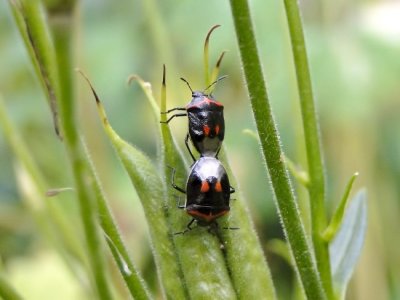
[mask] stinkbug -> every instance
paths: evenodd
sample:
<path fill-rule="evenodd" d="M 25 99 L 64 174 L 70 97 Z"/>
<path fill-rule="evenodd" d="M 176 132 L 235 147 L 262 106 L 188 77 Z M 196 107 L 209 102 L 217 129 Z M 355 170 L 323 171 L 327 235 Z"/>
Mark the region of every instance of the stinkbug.
<path fill-rule="evenodd" d="M 185 139 L 185 144 L 190 154 L 194 161 L 196 160 L 189 146 L 188 141 L 190 136 L 193 145 L 200 154 L 200 156 L 209 157 L 217 157 L 221 147 L 225 132 L 225 125 L 223 113 L 224 106 L 219 102 L 215 100 L 211 94 L 206 94 L 207 90 L 219 81 L 227 77 L 228 76 L 222 76 L 211 84 L 203 91 L 193 91 L 188 81 L 183 78 L 181 78 L 188 86 L 192 93 L 192 100 L 184 107 L 177 107 L 161 113 L 165 114 L 178 111 L 186 111 L 183 113 L 175 113 L 164 122 L 160 123 L 169 123 L 174 117 L 188 116 L 188 127 L 189 129 Z"/>
<path fill-rule="evenodd" d="M 175 184 L 175 168 L 172 173 L 172 186 L 180 192 L 186 194 L 186 201 L 184 205 L 178 204 L 178 207 L 185 210 L 193 219 L 187 224 L 187 228 L 183 231 L 176 234 L 183 234 L 192 229 L 191 226 L 195 220 L 199 226 L 204 226 L 217 225 L 216 219 L 226 214 L 230 211 L 230 195 L 236 191 L 230 185 L 228 176 L 226 170 L 218 159 L 211 157 L 200 157 L 193 165 L 190 171 L 186 185 L 186 190 L 180 187 Z M 232 230 L 237 228 L 228 228 Z"/>

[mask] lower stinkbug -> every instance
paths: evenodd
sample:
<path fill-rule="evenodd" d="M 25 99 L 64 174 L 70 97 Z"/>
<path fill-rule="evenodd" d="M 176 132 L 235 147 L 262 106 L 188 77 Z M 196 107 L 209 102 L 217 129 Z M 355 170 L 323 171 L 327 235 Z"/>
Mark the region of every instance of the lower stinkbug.
<path fill-rule="evenodd" d="M 228 176 L 226 170 L 218 159 L 211 157 L 200 157 L 192 166 L 186 185 L 186 190 L 176 185 L 174 181 L 175 169 L 173 169 L 172 178 L 172 186 L 180 192 L 186 194 L 186 203 L 183 205 L 178 204 L 178 208 L 185 209 L 188 214 L 194 218 L 187 224 L 187 228 L 183 231 L 175 233 L 177 234 L 183 234 L 192 229 L 191 226 L 195 220 L 199 226 L 206 226 L 217 225 L 216 219 L 226 214 L 230 211 L 230 195 L 236 191 L 230 185 Z M 226 228 L 229 229 L 238 229 L 236 228 Z"/>

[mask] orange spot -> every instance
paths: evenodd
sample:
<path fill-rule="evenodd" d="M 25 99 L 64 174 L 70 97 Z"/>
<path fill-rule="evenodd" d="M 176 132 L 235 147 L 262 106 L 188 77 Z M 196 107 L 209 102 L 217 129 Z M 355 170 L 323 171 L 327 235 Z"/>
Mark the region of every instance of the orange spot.
<path fill-rule="evenodd" d="M 207 181 L 203 181 L 201 187 L 200 191 L 203 193 L 205 193 L 209 191 L 209 185 Z"/>
<path fill-rule="evenodd" d="M 209 136 L 210 130 L 209 126 L 208 125 L 204 125 L 203 128 L 203 129 L 205 136 Z"/>
<path fill-rule="evenodd" d="M 218 135 L 219 133 L 220 128 L 219 125 L 216 125 L 215 128 L 215 134 Z"/>
<path fill-rule="evenodd" d="M 217 181 L 215 185 L 215 191 L 220 192 L 222 192 L 222 188 L 221 183 L 220 181 Z"/>

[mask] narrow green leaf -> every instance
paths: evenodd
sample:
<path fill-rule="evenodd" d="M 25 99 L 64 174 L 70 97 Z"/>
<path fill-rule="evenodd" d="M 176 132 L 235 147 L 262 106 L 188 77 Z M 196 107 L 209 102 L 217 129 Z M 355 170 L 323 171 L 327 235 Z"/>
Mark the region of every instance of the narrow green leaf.
<path fill-rule="evenodd" d="M 209 31 L 207 34 L 204 45 L 204 52 L 203 60 L 204 66 L 205 82 L 205 86 L 209 86 L 212 81 L 210 80 L 209 61 L 209 43 L 210 37 L 213 31 L 222 25 L 214 25 Z"/>
<path fill-rule="evenodd" d="M 203 299 L 206 297 L 212 299 L 236 299 L 235 291 L 232 286 L 222 251 L 220 242 L 216 236 L 210 233 L 204 228 L 195 227 L 193 230 L 183 235 L 175 235 L 174 240 L 179 260 L 187 289 L 188 298 L 195 299 Z M 187 179 L 188 166 L 183 157 L 172 136 L 169 126 L 166 124 L 160 124 L 162 136 L 165 180 L 167 184 L 168 214 L 170 225 L 173 233 L 183 231 L 191 219 L 184 211 L 177 208 L 176 192 L 171 186 L 171 167 L 176 169 L 176 174 L 175 179 L 177 184 L 184 187 Z M 165 68 L 162 85 L 161 110 L 166 111 L 166 87 Z M 166 114 L 161 114 L 161 121 L 166 121 Z M 186 195 L 178 195 L 184 198 Z"/>
<path fill-rule="evenodd" d="M 112 214 L 98 178 L 92 161 L 90 158 L 89 152 L 86 147 L 85 143 L 83 143 L 88 160 L 90 163 L 90 169 L 91 175 L 94 179 L 92 182 L 92 187 L 95 192 L 96 199 L 100 224 L 103 230 L 107 243 L 116 263 L 123 278 L 133 298 L 143 300 L 150 299 L 152 298 L 148 289 L 144 281 L 137 268 L 133 263 L 123 241 L 117 225 Z"/>
<path fill-rule="evenodd" d="M 138 194 L 142 204 L 148 224 L 152 249 L 161 285 L 164 293 L 168 299 L 185 299 L 183 292 L 184 290 L 181 278 L 172 240 L 166 216 L 164 196 L 165 186 L 158 174 L 157 170 L 148 157 L 142 152 L 120 138 L 110 125 L 101 102 L 94 89 L 88 81 L 95 98 L 100 118 L 105 131 L 114 147 L 134 186 Z"/>
<path fill-rule="evenodd" d="M 216 81 L 219 73 L 221 64 L 223 59 L 226 52 L 227 51 L 223 51 L 220 56 L 211 74 L 210 84 L 211 83 L 215 81 Z M 210 90 L 210 94 L 212 91 L 213 90 Z"/>
<path fill-rule="evenodd" d="M 288 243 L 296 264 L 296 268 L 306 294 L 311 299 L 325 299 L 325 294 L 321 284 L 320 276 L 316 268 L 313 252 L 309 245 L 305 230 L 301 220 L 299 212 L 284 162 L 283 155 L 278 134 L 272 113 L 268 97 L 260 60 L 257 49 L 249 7 L 247 0 L 230 0 L 231 7 L 236 33 L 244 73 L 262 148 L 262 152 L 268 168 L 278 211 Z"/>
<path fill-rule="evenodd" d="M 33 65 L 47 97 L 52 114 L 55 131 L 57 135 L 61 138 L 60 126 L 59 121 L 57 102 L 57 97 L 59 97 L 59 91 L 56 58 L 54 54 L 54 48 L 50 37 L 49 30 L 42 11 L 41 2 L 38 0 L 9 0 L 10 5 L 17 25 L 19 29 L 21 36 L 24 41 Z"/>
<path fill-rule="evenodd" d="M 367 198 L 365 189 L 361 189 L 350 202 L 344 216 L 342 224 L 339 231 L 329 247 L 331 260 L 332 274 L 334 282 L 334 286 L 335 294 L 342 299 L 344 299 L 347 286 L 360 255 L 365 237 L 367 222 Z"/>
<path fill-rule="evenodd" d="M 357 171 L 350 179 L 347 185 L 343 196 L 333 216 L 329 225 L 324 232 L 322 236 L 325 241 L 329 243 L 334 237 L 339 229 L 343 220 L 344 215 L 346 206 L 348 202 L 348 197 L 351 190 L 353 184 L 358 175 Z"/>

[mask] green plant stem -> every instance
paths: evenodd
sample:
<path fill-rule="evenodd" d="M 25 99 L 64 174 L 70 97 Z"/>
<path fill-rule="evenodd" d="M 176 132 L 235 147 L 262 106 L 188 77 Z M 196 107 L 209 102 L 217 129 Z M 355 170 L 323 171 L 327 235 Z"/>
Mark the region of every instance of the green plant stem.
<path fill-rule="evenodd" d="M 248 4 L 246 0 L 230 0 L 231 8 L 235 26 L 244 73 L 260 139 L 263 155 L 268 167 L 274 193 L 279 214 L 282 221 L 283 228 L 289 244 L 290 249 L 295 261 L 297 271 L 304 288 L 305 292 L 309 299 L 325 299 L 325 294 L 321 285 L 320 278 L 315 265 L 313 257 L 299 213 L 287 172 L 285 166 L 279 139 L 268 98 L 260 61 L 257 49 Z"/>
<path fill-rule="evenodd" d="M 80 207 L 80 212 L 86 238 L 89 258 L 89 262 L 98 294 L 99 299 L 112 299 L 106 278 L 106 274 L 97 224 L 97 210 L 94 197 L 94 192 L 89 189 L 94 179 L 90 174 L 88 161 L 85 155 L 79 139 L 76 117 L 76 111 L 74 91 L 72 79 L 72 38 L 73 18 L 71 10 L 67 13 L 55 14 L 50 17 L 50 25 L 52 30 L 55 49 L 57 56 L 58 74 L 60 82 L 60 95 L 58 103 L 60 109 L 60 113 L 66 151 L 71 163 L 76 188 Z"/>
<path fill-rule="evenodd" d="M 303 124 L 310 181 L 308 188 L 310 197 L 312 239 L 317 263 L 317 267 L 321 277 L 322 283 L 328 298 L 333 298 L 332 281 L 328 245 L 321 236 L 327 225 L 327 221 L 325 209 L 325 184 L 324 171 L 319 138 L 319 132 L 313 96 L 311 81 L 308 63 L 301 18 L 297 0 L 284 0 L 291 41 L 299 92 Z"/>

